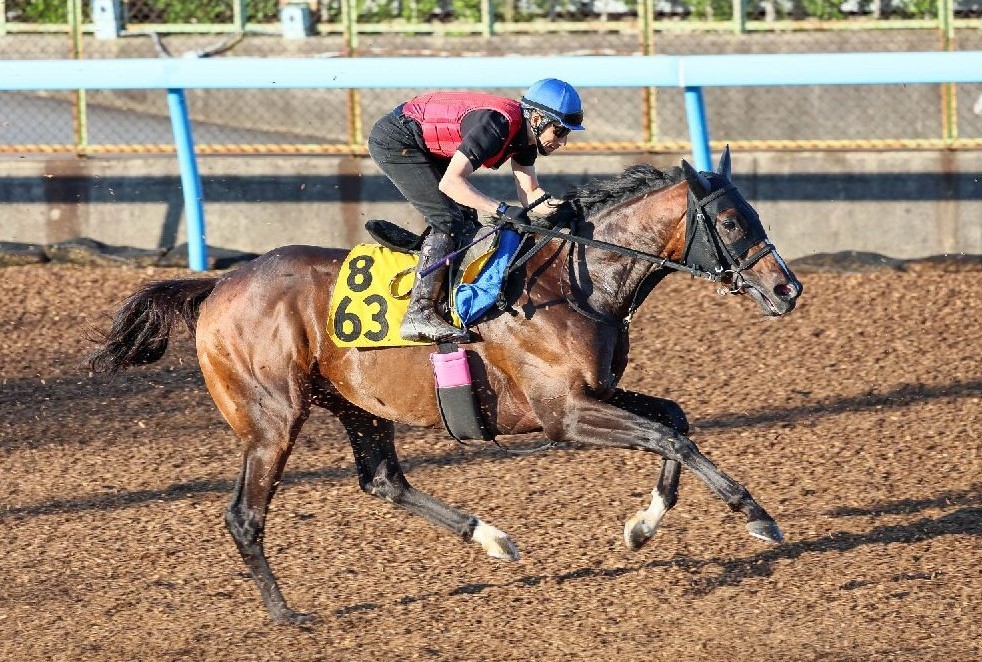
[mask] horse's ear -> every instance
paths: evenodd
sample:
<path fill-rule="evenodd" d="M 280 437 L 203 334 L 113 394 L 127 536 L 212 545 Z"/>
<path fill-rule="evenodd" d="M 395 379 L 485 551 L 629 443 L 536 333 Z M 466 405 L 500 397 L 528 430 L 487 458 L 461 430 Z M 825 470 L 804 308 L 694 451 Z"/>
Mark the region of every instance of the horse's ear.
<path fill-rule="evenodd" d="M 720 158 L 719 164 L 717 169 L 717 173 L 723 176 L 728 181 L 730 180 L 731 168 L 731 163 L 729 145 L 727 144 Z"/>
<path fill-rule="evenodd" d="M 712 189 L 712 185 L 706 177 L 697 171 L 683 158 L 681 162 L 684 175 L 691 190 L 695 193 L 697 198 L 702 198 L 709 194 Z"/>

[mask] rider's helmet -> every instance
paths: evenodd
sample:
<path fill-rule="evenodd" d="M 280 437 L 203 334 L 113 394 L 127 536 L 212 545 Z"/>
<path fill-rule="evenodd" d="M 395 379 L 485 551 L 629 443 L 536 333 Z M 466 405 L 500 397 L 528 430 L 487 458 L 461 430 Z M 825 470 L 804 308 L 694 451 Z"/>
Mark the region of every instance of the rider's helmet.
<path fill-rule="evenodd" d="M 551 123 L 555 122 L 570 130 L 585 130 L 582 125 L 583 115 L 580 97 L 576 90 L 568 83 L 554 78 L 547 78 L 534 83 L 521 98 L 520 102 L 527 115 L 535 110 L 545 117 L 545 121 L 538 126 L 532 127 L 537 137 Z"/>

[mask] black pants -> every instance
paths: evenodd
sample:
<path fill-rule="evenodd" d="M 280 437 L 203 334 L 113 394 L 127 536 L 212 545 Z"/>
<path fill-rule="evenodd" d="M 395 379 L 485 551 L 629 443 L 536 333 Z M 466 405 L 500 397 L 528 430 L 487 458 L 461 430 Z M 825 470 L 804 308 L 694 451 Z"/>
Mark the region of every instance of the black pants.
<path fill-rule="evenodd" d="M 437 157 L 422 149 L 418 126 L 413 119 L 403 116 L 396 111 L 385 115 L 376 122 L 371 131 L 368 141 L 368 151 L 373 160 L 404 196 L 435 230 L 457 238 L 473 212 L 463 208 L 439 190 L 439 183 L 449 164 L 449 160 Z"/>

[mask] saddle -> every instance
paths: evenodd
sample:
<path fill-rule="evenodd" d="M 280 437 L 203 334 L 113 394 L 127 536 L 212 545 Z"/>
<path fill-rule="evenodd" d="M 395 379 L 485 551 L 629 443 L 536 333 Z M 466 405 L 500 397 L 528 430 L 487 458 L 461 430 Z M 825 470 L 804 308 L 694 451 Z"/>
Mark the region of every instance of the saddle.
<path fill-rule="evenodd" d="M 474 221 L 462 235 L 459 241 L 468 248 L 453 260 L 448 278 L 448 308 L 455 324 L 462 327 L 475 322 L 494 305 L 498 304 L 511 261 L 520 247 L 522 236 L 516 231 L 502 228 L 497 231 Z M 366 231 L 382 246 L 397 252 L 412 254 L 419 254 L 425 234 L 417 234 L 385 220 L 373 219 L 365 223 Z"/>
<path fill-rule="evenodd" d="M 449 308 L 456 324 L 464 326 L 477 318 L 496 301 L 502 287 L 508 262 L 520 243 L 517 233 L 509 230 L 490 231 L 475 224 L 475 231 L 484 231 L 485 238 L 474 242 L 475 232 L 465 240 L 472 245 L 456 259 L 451 270 Z M 453 437 L 462 443 L 466 440 L 492 441 L 496 438 L 485 425 L 474 395 L 467 351 L 452 343 L 443 343 L 429 356 L 434 375 L 437 403 L 444 426 Z M 424 237 L 384 220 L 371 220 L 366 223 L 366 230 L 382 247 L 397 253 L 419 254 Z M 495 260 L 504 265 L 501 269 L 494 269 Z M 516 235 L 514 239 L 501 233 Z"/>

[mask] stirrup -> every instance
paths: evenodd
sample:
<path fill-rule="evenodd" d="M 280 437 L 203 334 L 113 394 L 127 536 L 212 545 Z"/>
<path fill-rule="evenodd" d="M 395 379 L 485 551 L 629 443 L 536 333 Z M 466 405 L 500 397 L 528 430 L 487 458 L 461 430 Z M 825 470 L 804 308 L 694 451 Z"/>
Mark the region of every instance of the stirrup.
<path fill-rule="evenodd" d="M 465 329 L 461 329 L 450 324 L 444 323 L 441 328 L 433 324 L 427 324 L 413 323 L 409 329 L 405 323 L 400 328 L 399 332 L 402 339 L 407 341 L 440 343 L 449 342 L 465 343 L 470 341 L 470 333 Z"/>
<path fill-rule="evenodd" d="M 400 336 L 405 340 L 420 342 L 426 341 L 435 342 L 466 342 L 469 338 L 468 330 L 459 328 L 449 323 L 438 313 L 432 300 L 425 299 L 420 302 L 411 304 L 402 320 L 399 331 Z"/>

